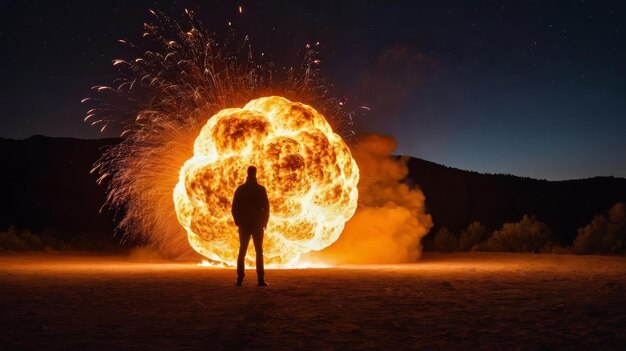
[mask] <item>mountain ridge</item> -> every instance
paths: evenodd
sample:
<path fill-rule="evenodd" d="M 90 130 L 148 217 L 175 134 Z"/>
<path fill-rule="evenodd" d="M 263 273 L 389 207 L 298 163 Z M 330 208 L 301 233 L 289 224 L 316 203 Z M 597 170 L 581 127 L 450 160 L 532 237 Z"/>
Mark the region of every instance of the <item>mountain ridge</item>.
<path fill-rule="evenodd" d="M 504 174 L 490 174 L 464 170 L 413 157 L 408 157 L 407 166 L 409 171 L 405 183 L 418 187 L 425 193 L 427 211 L 432 215 L 435 225 L 430 235 L 440 228 L 445 227 L 457 233 L 474 220 L 478 220 L 493 230 L 499 228 L 504 222 L 518 221 L 523 214 L 535 215 L 537 219 L 547 223 L 556 240 L 568 246 L 576 235 L 576 229 L 590 222 L 594 215 L 603 213 L 615 202 L 626 201 L 626 178 L 607 176 L 566 180 L 548 180 Z M 0 158 L 4 168 L 0 175 L 0 191 L 3 195 L 0 201 L 0 229 L 4 230 L 12 225 L 38 232 L 51 227 L 66 239 L 79 234 L 108 233 L 113 237 L 114 222 L 111 213 L 99 211 L 105 199 L 105 188 L 96 184 L 96 175 L 90 173 L 94 163 L 100 156 L 104 147 L 120 143 L 121 138 L 87 139 L 36 135 L 22 140 L 0 138 Z"/>

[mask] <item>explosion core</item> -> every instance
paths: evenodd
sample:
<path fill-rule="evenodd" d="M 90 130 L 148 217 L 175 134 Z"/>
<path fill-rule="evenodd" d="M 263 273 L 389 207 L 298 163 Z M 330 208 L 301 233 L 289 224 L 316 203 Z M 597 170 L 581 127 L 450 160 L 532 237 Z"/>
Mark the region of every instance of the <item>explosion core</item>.
<path fill-rule="evenodd" d="M 323 116 L 310 106 L 273 96 L 252 100 L 242 108 L 223 109 L 210 118 L 195 141 L 194 156 L 185 163 L 180 172 L 179 181 L 174 190 L 174 200 L 178 220 L 187 231 L 189 243 L 198 252 L 209 259 L 230 264 L 236 263 L 239 241 L 236 227 L 230 212 L 232 197 L 237 186 L 243 182 L 247 166 L 253 165 L 259 169 L 258 180 L 267 188 L 271 209 L 270 221 L 267 228 L 264 253 L 268 262 L 282 265 L 293 263 L 304 252 L 323 249 L 337 240 L 343 229 L 345 222 L 352 217 L 357 207 L 359 170 L 345 142 L 332 129 Z"/>

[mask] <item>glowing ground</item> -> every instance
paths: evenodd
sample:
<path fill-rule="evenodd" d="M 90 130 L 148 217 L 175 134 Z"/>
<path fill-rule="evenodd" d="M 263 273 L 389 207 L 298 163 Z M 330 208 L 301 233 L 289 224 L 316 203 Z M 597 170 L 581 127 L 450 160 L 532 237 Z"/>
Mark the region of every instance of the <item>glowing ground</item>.
<path fill-rule="evenodd" d="M 47 349 L 133 350 L 137 349 L 218 350 L 256 349 L 267 350 L 320 349 L 324 350 L 427 349 L 617 349 L 626 344 L 626 257 L 613 257 L 517 254 L 458 254 L 452 255 L 427 255 L 420 263 L 407 265 L 341 267 L 325 269 L 268 270 L 267 278 L 271 286 L 265 289 L 254 287 L 255 273 L 248 272 L 248 280 L 242 288 L 233 287 L 234 270 L 197 267 L 191 264 L 131 262 L 122 257 L 0 256 L 0 350 Z"/>

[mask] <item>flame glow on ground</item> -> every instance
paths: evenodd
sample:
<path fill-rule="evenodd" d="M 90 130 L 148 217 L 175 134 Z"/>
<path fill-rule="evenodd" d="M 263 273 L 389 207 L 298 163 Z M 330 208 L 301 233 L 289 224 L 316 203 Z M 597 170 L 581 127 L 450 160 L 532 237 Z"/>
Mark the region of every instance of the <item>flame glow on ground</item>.
<path fill-rule="evenodd" d="M 343 139 L 334 132 L 323 116 L 310 106 L 273 96 L 252 100 L 242 108 L 231 108 L 222 110 L 210 118 L 195 141 L 194 156 L 185 163 L 180 172 L 179 181 L 174 190 L 174 200 L 178 220 L 187 231 L 189 243 L 198 252 L 211 260 L 233 265 L 236 261 L 239 243 L 237 230 L 230 212 L 232 197 L 237 186 L 245 180 L 247 167 L 254 164 L 258 169 L 258 181 L 267 188 L 271 209 L 270 221 L 265 232 L 264 254 L 269 264 L 293 266 L 302 253 L 325 248 L 338 239 L 346 221 L 352 217 L 357 207 L 359 171 L 356 163 Z M 254 254 L 251 244 L 247 255 L 250 264 Z"/>

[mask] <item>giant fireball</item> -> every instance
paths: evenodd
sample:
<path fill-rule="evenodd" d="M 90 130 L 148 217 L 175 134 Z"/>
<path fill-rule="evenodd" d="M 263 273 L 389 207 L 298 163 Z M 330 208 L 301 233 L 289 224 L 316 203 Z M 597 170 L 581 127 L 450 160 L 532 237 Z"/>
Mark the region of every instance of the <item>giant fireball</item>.
<path fill-rule="evenodd" d="M 270 221 L 265 232 L 264 254 L 268 263 L 285 264 L 293 263 L 301 253 L 323 249 L 337 240 L 343 230 L 345 222 L 352 217 L 357 207 L 359 171 L 349 149 L 340 136 L 334 133 L 324 116 L 308 105 L 290 101 L 282 97 L 274 96 L 252 100 L 242 108 L 223 109 L 210 118 L 195 141 L 193 157 L 184 163 L 180 171 L 179 181 L 174 190 L 174 200 L 178 220 L 187 232 L 189 242 L 195 251 L 212 260 L 235 264 L 239 245 L 238 233 L 230 212 L 233 194 L 237 186 L 245 180 L 247 167 L 254 164 L 258 169 L 258 181 L 267 188 L 271 209 Z"/>

